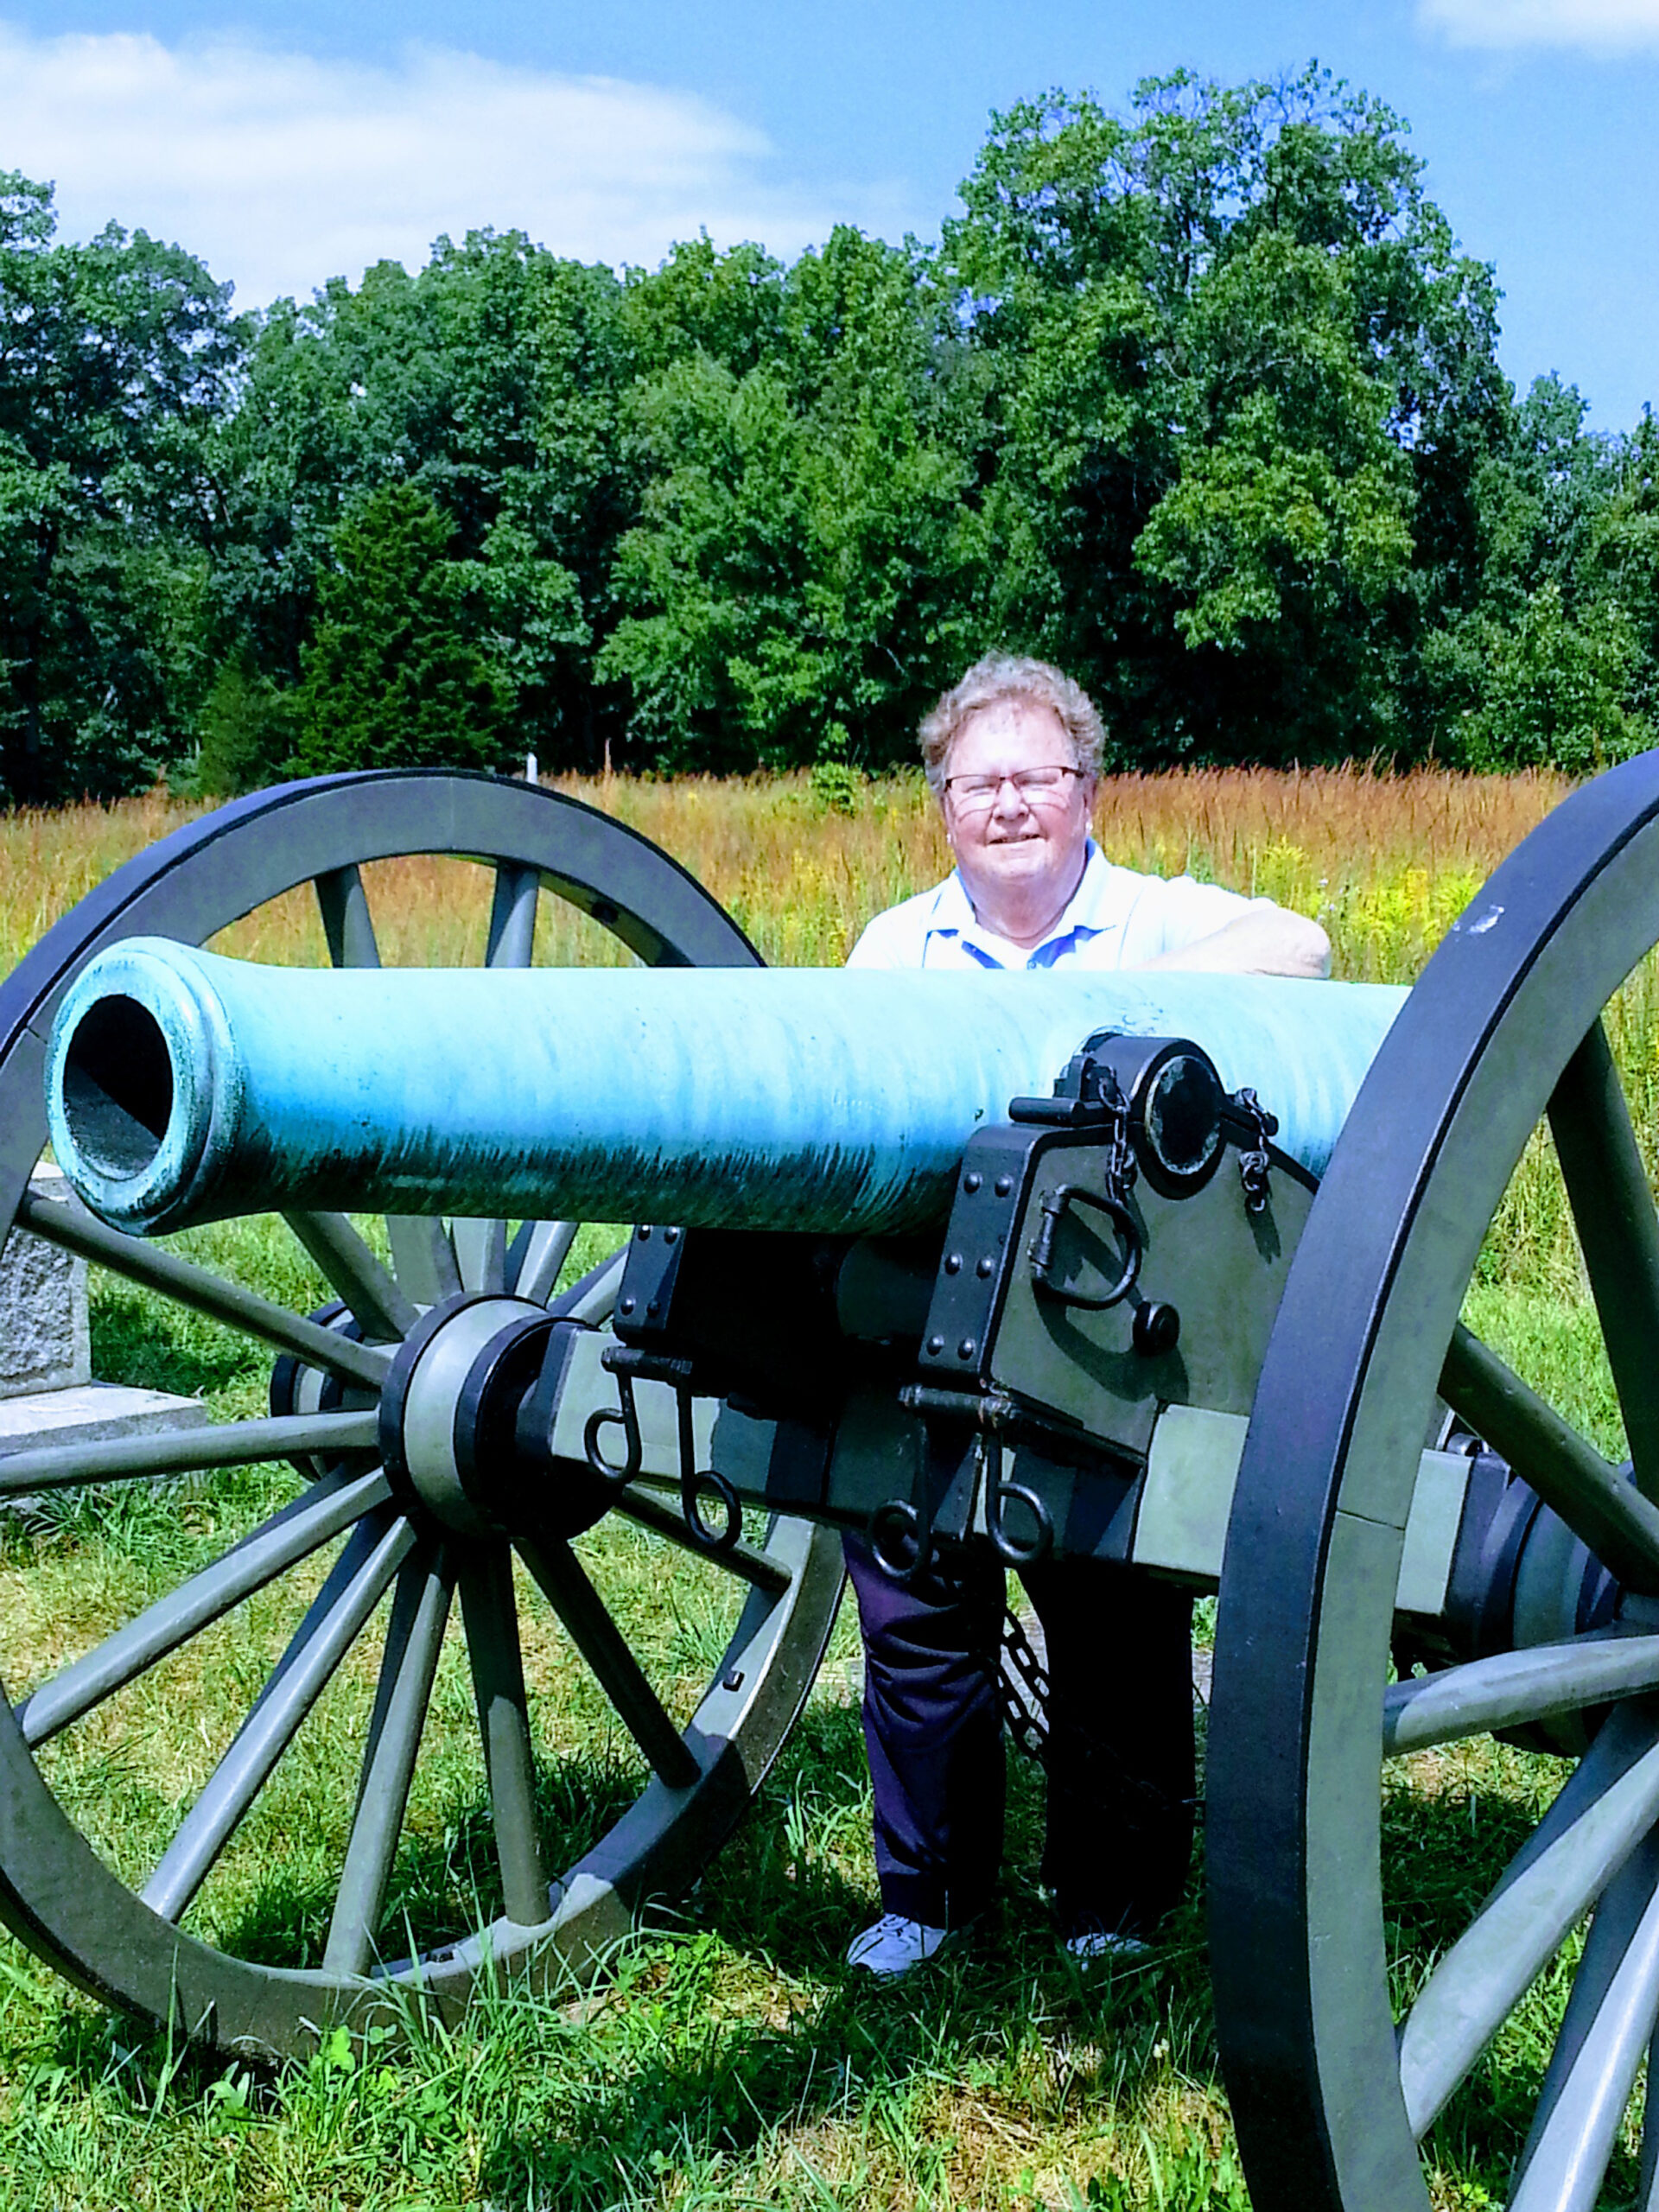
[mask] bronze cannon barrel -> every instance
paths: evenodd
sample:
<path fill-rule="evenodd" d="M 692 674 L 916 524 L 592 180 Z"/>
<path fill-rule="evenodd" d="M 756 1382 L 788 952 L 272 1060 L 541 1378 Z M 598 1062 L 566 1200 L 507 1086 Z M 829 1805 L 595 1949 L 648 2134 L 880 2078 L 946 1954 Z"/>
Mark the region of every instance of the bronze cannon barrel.
<path fill-rule="evenodd" d="M 120 1227 L 150 1234 L 238 1213 L 289 1208 L 637 1220 L 855 1234 L 911 1230 L 944 1214 L 964 1142 L 1016 1096 L 1046 1093 L 1084 1039 L 1103 1031 L 1192 1038 L 1210 1053 L 1227 1085 L 1252 1084 L 1281 1122 L 1281 1145 L 1316 1173 L 1322 1171 L 1361 1080 L 1406 994 L 1390 988 L 1178 973 L 950 974 L 787 969 L 318 970 L 257 966 L 162 940 L 137 938 L 94 957 L 67 994 L 54 1028 L 48 1077 L 49 1129 L 59 1161 L 89 1207 Z"/>

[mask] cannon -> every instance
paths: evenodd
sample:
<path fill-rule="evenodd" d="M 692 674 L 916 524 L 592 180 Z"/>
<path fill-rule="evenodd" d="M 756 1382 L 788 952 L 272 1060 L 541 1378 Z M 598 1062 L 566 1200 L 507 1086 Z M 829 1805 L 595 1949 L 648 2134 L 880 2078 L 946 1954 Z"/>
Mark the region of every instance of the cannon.
<path fill-rule="evenodd" d="M 84 1494 L 215 1468 L 292 1467 L 247 1527 L 130 1618 L 64 1624 L 54 1668 L 0 1709 L 0 1915 L 83 1988 L 227 2050 L 289 2053 L 416 2002 L 454 2012 L 495 1972 L 582 1972 L 652 1897 L 689 1885 L 743 1813 L 800 1710 L 835 1617 L 841 1529 L 863 1529 L 899 1576 L 948 1546 L 1103 1558 L 1218 1593 L 1206 1776 L 1206 1881 L 1221 2059 L 1256 2205 L 1416 2212 L 1433 2124 L 1574 1929 L 1589 1923 L 1513 2188 L 1517 2207 L 1594 2204 L 1659 2014 L 1659 1219 L 1601 1017 L 1659 938 L 1659 755 L 1580 789 L 1497 872 L 1410 991 L 1168 976 L 962 978 L 764 972 L 741 931 L 675 863 L 614 822 L 557 795 L 478 777 L 373 775 L 293 785 L 229 806 L 130 863 L 42 940 L 0 1001 L 3 1218 L 270 1349 L 270 1408 L 184 1434 L 38 1449 L 0 1460 L 0 1495 Z M 1385 1945 L 1383 1796 L 1389 1762 L 1490 1734 L 1567 1773 L 1493 1891 L 1414 1987 L 1395 1987 Z M 1465 1294 L 1518 1160 L 1543 1129 L 1557 1152 L 1630 1457 L 1617 1465 L 1464 1324 Z M 480 862 L 493 876 L 482 971 L 381 972 L 375 864 L 423 853 Z M 456 1597 L 490 1812 L 475 1898 L 436 1894 L 406 1835 L 457 1701 L 444 1647 Z M 247 1679 L 238 1726 L 141 1786 L 98 1732 L 155 1677 L 213 1637 Z M 618 1530 L 677 1563 L 721 1625 L 668 1687 L 607 1605 L 593 1554 Z M 276 1212 L 337 1292 L 332 1306 L 302 1313 L 235 1281 L 203 1223 Z M 226 1870 L 281 1836 L 318 1863 L 293 1955 L 276 1959 Z M 322 966 L 271 969 L 200 947 L 289 894 L 313 896 Z M 309 1806 L 285 1756 L 312 1711 L 342 1713 L 360 1769 L 349 1806 Z M 613 963 L 556 973 L 532 958 L 545 911 L 576 913 Z M 564 1284 L 579 1217 L 618 1224 L 617 1249 Z M 79 1201 L 29 1191 L 48 1132 Z M 594 1764 L 571 1730 L 585 1708 L 628 1747 Z M 135 1796 L 149 1797 L 158 1841 L 141 1859 L 129 1833 Z M 549 1674 L 549 1621 L 582 1675 Z"/>

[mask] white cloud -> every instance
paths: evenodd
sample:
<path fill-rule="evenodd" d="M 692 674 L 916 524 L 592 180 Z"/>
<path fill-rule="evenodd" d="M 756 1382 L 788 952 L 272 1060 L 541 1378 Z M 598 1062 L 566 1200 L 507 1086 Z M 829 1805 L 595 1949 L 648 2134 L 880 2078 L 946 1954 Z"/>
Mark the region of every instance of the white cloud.
<path fill-rule="evenodd" d="M 261 304 L 284 292 L 303 297 L 331 275 L 352 276 L 382 257 L 420 267 L 435 237 L 486 226 L 522 229 L 557 252 L 588 259 L 655 264 L 671 243 L 707 227 L 720 244 L 753 237 L 783 255 L 825 235 L 834 219 L 871 220 L 861 194 L 821 205 L 775 175 L 771 147 L 760 133 L 691 94 L 639 84 L 512 67 L 461 52 L 413 47 L 393 68 L 330 61 L 229 41 L 170 48 L 147 35 L 73 35 L 41 39 L 0 23 L 0 164 L 55 183 L 62 234 L 86 238 L 111 219 L 184 245 L 236 285 L 238 305 Z"/>
<path fill-rule="evenodd" d="M 1445 34 L 1456 44 L 1501 48 L 1537 45 L 1576 48 L 1597 54 L 1624 53 L 1638 48 L 1659 48 L 1659 0 L 1419 0 L 1419 22 Z"/>

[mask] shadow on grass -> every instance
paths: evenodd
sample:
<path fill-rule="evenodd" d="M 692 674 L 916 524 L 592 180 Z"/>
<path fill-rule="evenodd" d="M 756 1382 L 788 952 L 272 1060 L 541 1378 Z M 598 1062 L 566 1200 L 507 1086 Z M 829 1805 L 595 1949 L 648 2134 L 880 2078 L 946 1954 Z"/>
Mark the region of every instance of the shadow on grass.
<path fill-rule="evenodd" d="M 480 1789 L 444 1807 L 441 1835 L 404 1838 L 380 1932 L 382 1955 L 391 1959 L 440 1947 L 489 1923 L 503 1909 L 489 1801 Z M 274 1864 L 236 1912 L 215 1928 L 213 1939 L 220 1948 L 257 1964 L 315 1967 L 321 1961 L 334 1900 L 337 1866 Z M 594 1756 L 541 1767 L 537 1776 L 539 1827 L 549 1872 L 561 1873 L 584 1855 L 635 1799 L 639 1783 L 618 1763 Z"/>
<path fill-rule="evenodd" d="M 618 1950 L 610 1978 L 591 1996 L 486 1993 L 454 2036 L 419 2036 L 391 2072 L 363 2071 L 359 2121 L 365 2160 L 387 2158 L 412 2107 L 461 2077 L 479 2086 L 464 2122 L 478 2148 L 477 2185 L 490 2201 L 585 2208 L 669 2201 L 850 2203 L 945 2199 L 982 2160 L 1005 2196 L 1017 2180 L 1010 2140 L 1098 2164 L 1108 2139 L 1135 2145 L 1143 2123 L 1178 2171 L 1183 2122 L 1170 2116 L 1171 2091 L 1214 2114 L 1221 2098 L 1197 1881 L 1166 1943 L 1149 1962 L 1086 1976 L 1065 1957 L 1028 1877 L 1041 1817 L 1037 1777 L 1014 1767 L 1005 1910 L 967 1951 L 898 1987 L 880 1987 L 841 1964 L 848 1936 L 871 1912 L 866 1856 L 810 1825 L 819 1815 L 859 1827 L 868 1818 L 856 1711 L 823 1704 L 804 1715 L 749 1820 L 714 1861 L 698 1894 Z M 1457 1936 L 1529 1833 L 1559 1773 L 1500 1754 L 1448 1782 L 1391 1789 L 1383 1815 L 1389 1940 L 1410 1987 Z M 1451 2188 L 1501 2192 L 1530 2117 L 1571 1967 L 1570 1957 L 1547 1975 L 1534 2023 L 1518 2017 L 1440 2123 L 1429 2146 Z M 494 1847 L 480 1797 L 461 1805 L 441 1842 L 404 1857 L 401 1893 L 424 1943 L 456 1933 L 455 1904 L 474 1896 L 490 1910 Z M 273 1878 L 226 1939 L 241 1954 L 289 1963 L 320 1942 L 330 1899 L 326 1887 Z M 543 1815 L 566 1865 L 632 1797 L 627 1775 L 592 1760 L 543 1775 Z M 110 2079 L 111 2042 L 81 2014 L 63 2020 L 57 2062 L 76 2076 Z M 263 2076 L 264 2116 L 285 2126 L 319 2090 L 315 2063 Z M 1166 2200 L 1230 2212 L 1245 2202 L 1232 2169 Z M 186 2097 L 207 2095 L 224 2062 L 191 2059 L 176 2077 Z M 162 2065 L 155 2038 L 130 2064 L 135 2086 Z M 1136 2202 L 1109 2176 L 1079 2202 Z M 442 2103 L 445 2139 L 460 2139 L 463 2116 Z M 1609 2188 L 1630 2194 L 1635 2173 L 1619 2164 Z M 829 2179 L 814 2183 L 812 2160 L 828 2161 Z M 889 2201 L 880 2177 L 902 2175 Z"/>
<path fill-rule="evenodd" d="M 794 1988 L 784 2020 L 734 2018 L 719 2000 L 717 1963 L 699 1959 L 697 1936 L 682 1943 L 683 1961 L 633 1967 L 637 1989 L 620 1986 L 613 2013 L 633 2005 L 650 2023 L 645 2033 L 620 2020 L 587 2038 L 584 2075 L 525 2125 L 502 2125 L 487 2147 L 482 2177 L 493 2197 L 595 2209 L 650 2194 L 652 2185 L 746 2172 L 755 2201 L 773 2202 L 798 2153 L 804 2182 L 827 2146 L 818 2131 L 842 2131 L 842 2165 L 876 2159 L 905 2175 L 905 2201 L 930 2201 L 950 2159 L 1007 2157 L 994 2125 L 969 2148 L 984 2116 L 1024 2107 L 1033 2126 L 1058 2131 L 1093 2107 L 1131 2105 L 1161 2072 L 1172 2041 L 1181 2045 L 1188 2071 L 1214 2071 L 1207 1984 L 1198 1946 L 1173 1947 L 1159 1966 L 1086 1980 L 1057 1949 L 1050 1930 L 1015 1907 L 977 1948 L 893 1987 L 821 1958 L 818 1976 Z M 808 2190 L 815 2204 L 851 2202 L 818 2185 Z"/>
<path fill-rule="evenodd" d="M 269 1370 L 271 1357 L 250 1342 L 118 1283 L 101 1281 L 90 1311 L 93 1374 L 118 1377 L 124 1384 L 204 1398 Z"/>
<path fill-rule="evenodd" d="M 1213 2079 L 1215 2054 L 1206 1964 L 1196 1890 L 1161 1950 L 1147 1964 L 1087 1974 L 1066 1956 L 1031 1882 L 1015 1870 L 1033 1860 L 1040 1833 L 1040 1781 L 1028 1768 L 1014 1766 L 1009 1814 L 1011 1866 L 1002 1911 L 977 1932 L 970 1947 L 900 1985 L 880 1985 L 842 1963 L 849 1937 L 877 1910 L 871 1891 L 820 1850 L 805 1850 L 791 1808 L 834 1797 L 840 1816 L 861 1825 L 868 1820 L 856 1710 L 813 1707 L 792 1737 L 753 1817 L 728 1847 L 680 1920 L 677 1930 L 629 1948 L 551 2107 L 516 2126 L 502 2126 L 488 2147 L 482 2177 L 487 2192 L 510 2202 L 605 2206 L 650 2196 L 671 2174 L 703 2185 L 747 2161 L 783 2159 L 822 2126 L 872 2130 L 924 2200 L 927 2171 L 950 2148 L 936 2107 L 956 2085 L 995 2106 L 1029 2094 L 1051 2126 L 1077 2115 L 1089 2100 L 1133 2100 L 1177 2047 L 1185 2070 Z M 772 2184 L 753 2163 L 749 2182 L 763 2194 Z"/>

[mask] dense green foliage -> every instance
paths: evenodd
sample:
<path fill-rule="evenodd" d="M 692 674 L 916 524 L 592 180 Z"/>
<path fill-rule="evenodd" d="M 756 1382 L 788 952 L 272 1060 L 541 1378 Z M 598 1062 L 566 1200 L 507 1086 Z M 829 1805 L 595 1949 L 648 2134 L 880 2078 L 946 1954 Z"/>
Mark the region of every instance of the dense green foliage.
<path fill-rule="evenodd" d="M 441 240 L 417 276 L 391 264 L 243 319 L 188 253 L 111 227 L 88 247 L 55 244 L 49 193 L 0 172 L 0 782 L 12 801 L 137 788 L 162 769 L 226 790 L 302 767 L 434 760 L 715 768 L 884 763 L 906 755 L 918 711 L 987 646 L 1042 652 L 1075 671 L 1107 710 L 1115 765 L 1364 757 L 1586 768 L 1653 741 L 1659 709 L 1656 434 L 1589 435 L 1578 392 L 1549 378 L 1517 397 L 1497 369 L 1496 274 L 1460 252 L 1391 111 L 1313 70 L 1291 86 L 1219 87 L 1181 73 L 1138 86 L 1123 114 L 1056 92 L 998 115 L 937 247 L 892 245 L 844 228 L 787 267 L 754 246 L 680 245 L 655 272 L 562 262 L 512 232 Z"/>

